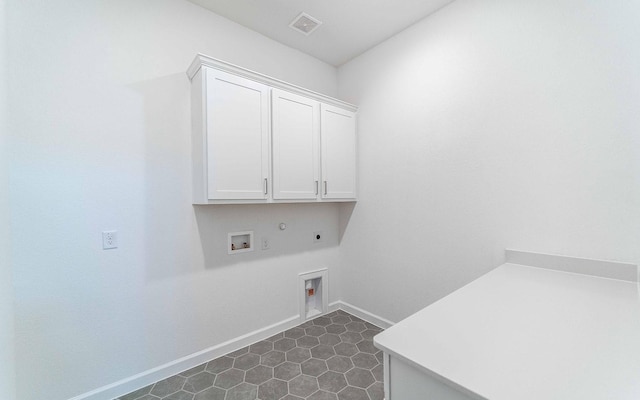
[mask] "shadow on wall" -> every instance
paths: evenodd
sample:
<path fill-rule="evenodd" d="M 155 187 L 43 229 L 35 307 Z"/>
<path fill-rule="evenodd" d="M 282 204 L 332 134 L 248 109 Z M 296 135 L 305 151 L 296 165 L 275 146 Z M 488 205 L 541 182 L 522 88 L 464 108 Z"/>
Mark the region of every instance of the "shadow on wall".
<path fill-rule="evenodd" d="M 204 265 L 207 269 L 289 255 L 315 251 L 339 245 L 339 210 L 337 204 L 317 204 L 273 204 L 251 205 L 193 205 L 204 258 Z M 253 251 L 228 255 L 228 232 L 254 231 Z M 314 241 L 315 232 L 322 232 L 322 240 L 318 242 Z M 268 239 L 269 249 L 262 250 L 262 239 Z M 286 224 L 286 230 L 279 229 L 280 223 Z"/>
<path fill-rule="evenodd" d="M 353 202 L 349 202 L 345 203 L 339 203 L 339 243 L 342 243 L 342 241 L 347 229 L 352 215 L 357 203 Z"/>
<path fill-rule="evenodd" d="M 320 203 L 229 205 L 192 205 L 191 170 L 191 120 L 189 79 L 181 72 L 129 85 L 142 97 L 143 110 L 140 131 L 144 131 L 143 141 L 144 175 L 140 196 L 144 203 L 144 219 L 139 225 L 139 232 L 133 232 L 141 238 L 143 250 L 140 255 L 145 266 L 146 280 L 151 281 L 196 273 L 204 270 L 314 251 L 338 246 L 346 230 L 355 203 Z M 227 253 L 227 233 L 254 230 L 254 251 L 231 255 Z M 314 232 L 322 231 L 322 242 L 313 242 Z M 262 238 L 269 238 L 269 250 L 262 250 Z M 288 228 L 282 232 L 278 227 L 282 221 Z"/>
<path fill-rule="evenodd" d="M 143 187 L 138 188 L 143 191 L 140 195 L 144 203 L 144 220 L 138 224 L 142 250 L 140 256 L 146 268 L 146 279 L 150 281 L 192 273 L 199 269 L 196 249 L 197 233 L 192 215 L 191 196 L 190 100 L 190 84 L 185 72 L 181 72 L 153 79 L 134 83 L 129 86 L 143 97 L 143 120 L 139 122 L 144 133 L 141 142 L 144 166 Z"/>

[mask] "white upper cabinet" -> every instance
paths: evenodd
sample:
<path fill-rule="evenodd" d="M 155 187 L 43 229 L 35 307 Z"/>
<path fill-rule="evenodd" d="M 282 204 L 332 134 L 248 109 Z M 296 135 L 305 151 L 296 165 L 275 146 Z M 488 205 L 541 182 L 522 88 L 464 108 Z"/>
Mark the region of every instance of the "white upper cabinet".
<path fill-rule="evenodd" d="M 321 114 L 322 170 L 322 199 L 356 199 L 356 117 L 354 112 L 322 103 Z"/>
<path fill-rule="evenodd" d="M 263 200 L 267 198 L 269 155 L 268 138 L 269 140 L 268 107 L 269 88 L 265 85 L 217 70 L 206 69 L 206 111 L 207 175 L 208 199 L 230 199 L 237 200 L 246 199 Z"/>
<path fill-rule="evenodd" d="M 272 150 L 273 162 L 273 199 L 316 199 L 319 191 L 319 175 L 320 103 L 314 100 L 277 89 L 272 89 Z"/>
<path fill-rule="evenodd" d="M 356 139 L 355 106 L 273 78 L 198 54 L 186 73 L 191 80 L 193 186 L 193 204 L 275 203 L 280 202 L 356 201 Z"/>

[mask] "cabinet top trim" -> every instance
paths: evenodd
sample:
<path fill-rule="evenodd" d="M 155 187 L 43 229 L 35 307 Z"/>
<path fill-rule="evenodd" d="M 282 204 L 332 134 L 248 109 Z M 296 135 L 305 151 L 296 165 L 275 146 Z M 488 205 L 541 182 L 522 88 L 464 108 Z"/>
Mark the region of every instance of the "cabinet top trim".
<path fill-rule="evenodd" d="M 187 70 L 187 75 L 191 81 L 198 71 L 204 66 L 231 73 L 277 88 L 308 97 L 313 99 L 319 101 L 333 105 L 355 112 L 357 111 L 357 106 L 304 88 L 236 65 L 198 53 Z"/>

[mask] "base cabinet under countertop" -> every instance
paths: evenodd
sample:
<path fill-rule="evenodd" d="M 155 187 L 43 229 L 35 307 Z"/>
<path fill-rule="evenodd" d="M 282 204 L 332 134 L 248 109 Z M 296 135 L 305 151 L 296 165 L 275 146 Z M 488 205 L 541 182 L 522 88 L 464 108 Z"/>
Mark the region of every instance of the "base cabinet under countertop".
<path fill-rule="evenodd" d="M 477 400 L 483 398 L 476 395 L 470 395 L 458 390 L 447 384 L 409 364 L 398 358 L 396 358 L 385 353 L 384 358 L 385 378 L 384 382 L 385 388 L 385 400 L 413 400 L 426 399 L 449 400 Z"/>

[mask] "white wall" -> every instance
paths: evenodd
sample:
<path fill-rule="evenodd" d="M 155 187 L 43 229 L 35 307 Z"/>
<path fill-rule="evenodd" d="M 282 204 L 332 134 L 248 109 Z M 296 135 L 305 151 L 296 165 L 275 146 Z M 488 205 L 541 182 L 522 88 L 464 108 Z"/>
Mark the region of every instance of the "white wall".
<path fill-rule="evenodd" d="M 640 263 L 640 73 L 640 23 L 640 2 L 557 0 L 530 1 L 520 0 L 473 1 L 459 0 L 338 69 L 340 97 L 359 105 L 360 173 L 360 197 L 340 245 L 344 280 L 343 300 L 397 322 L 503 262 L 503 250 L 507 248 Z"/>
<path fill-rule="evenodd" d="M 182 0 L 8 1 L 10 104 L 11 123 L 13 127 L 11 187 L 16 315 L 18 394 L 19 400 L 67 399 L 297 315 L 297 273 L 327 266 L 334 279 L 338 273 L 338 206 L 332 205 L 192 207 L 190 195 L 190 115 L 189 84 L 185 71 L 198 51 L 332 96 L 338 91 L 336 69 Z M 270 235 L 272 250 L 229 256 L 225 253 L 227 232 L 255 228 L 256 237 Z M 119 249 L 107 251 L 101 250 L 101 230 L 118 230 Z M 311 232 L 324 229 L 326 242 L 313 246 Z M 290 227 L 282 233 L 276 226 L 283 221 Z"/>
<path fill-rule="evenodd" d="M 6 70 L 7 64 L 5 10 L 5 0 L 0 0 L 0 399 L 15 400 L 15 370 L 14 347 L 14 324 L 13 295 L 11 275 L 10 250 L 9 208 L 8 183 L 8 166 L 7 159 L 8 153 L 7 133 Z"/>

